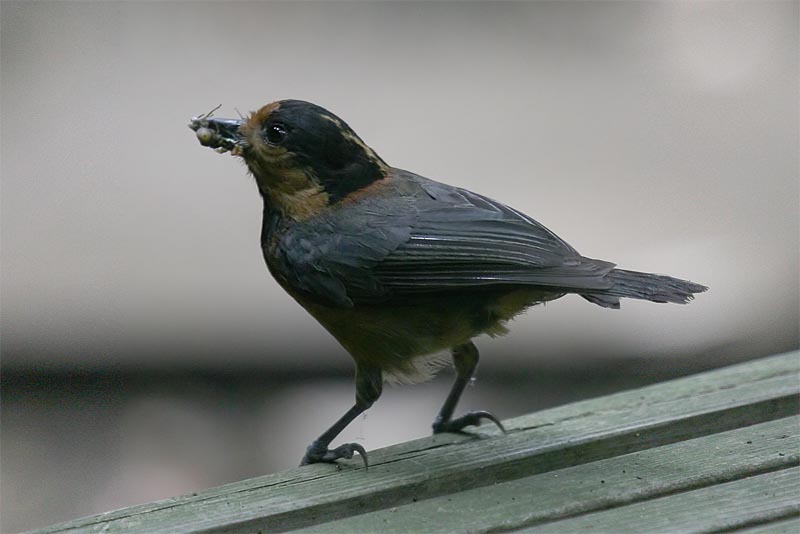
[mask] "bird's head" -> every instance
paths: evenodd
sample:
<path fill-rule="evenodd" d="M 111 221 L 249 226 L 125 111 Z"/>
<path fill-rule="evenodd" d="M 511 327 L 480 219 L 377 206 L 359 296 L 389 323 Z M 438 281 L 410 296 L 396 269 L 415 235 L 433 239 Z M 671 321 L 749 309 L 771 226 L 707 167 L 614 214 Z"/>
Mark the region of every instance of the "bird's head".
<path fill-rule="evenodd" d="M 189 127 L 195 131 L 200 143 L 221 152 L 230 152 L 234 155 L 242 157 L 256 180 L 260 191 L 270 206 L 295 219 L 304 219 L 387 176 L 390 168 L 373 150 L 366 145 L 344 121 L 320 106 L 300 100 L 283 100 L 268 104 L 244 119 L 227 119 L 213 118 L 209 114 L 193 118 Z"/>

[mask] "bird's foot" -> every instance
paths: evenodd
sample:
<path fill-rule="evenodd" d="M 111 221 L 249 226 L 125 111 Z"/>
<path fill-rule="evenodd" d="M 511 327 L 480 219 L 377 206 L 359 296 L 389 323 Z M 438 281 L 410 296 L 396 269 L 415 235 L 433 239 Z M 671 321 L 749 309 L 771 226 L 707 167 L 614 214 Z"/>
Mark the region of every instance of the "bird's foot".
<path fill-rule="evenodd" d="M 434 434 L 446 432 L 460 432 L 465 426 L 477 426 L 481 424 L 482 420 L 488 420 L 492 422 L 505 434 L 506 430 L 498 418 L 488 411 L 471 411 L 460 417 L 454 419 L 444 420 L 437 418 L 432 425 Z"/>
<path fill-rule="evenodd" d="M 333 449 L 329 449 L 326 444 L 315 440 L 307 449 L 306 453 L 301 461 L 300 466 L 316 463 L 334 463 L 339 459 L 352 459 L 356 452 L 360 455 L 363 461 L 365 468 L 368 468 L 367 454 L 365 449 L 360 444 L 354 443 L 345 443 Z"/>

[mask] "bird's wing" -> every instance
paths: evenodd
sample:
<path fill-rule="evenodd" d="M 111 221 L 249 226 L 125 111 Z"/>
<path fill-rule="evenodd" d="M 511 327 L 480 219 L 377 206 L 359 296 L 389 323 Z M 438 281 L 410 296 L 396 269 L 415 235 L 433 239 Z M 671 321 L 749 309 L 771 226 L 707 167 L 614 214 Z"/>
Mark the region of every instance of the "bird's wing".
<path fill-rule="evenodd" d="M 469 191 L 441 184 L 400 170 L 395 178 L 400 183 L 397 187 L 363 199 L 326 217 L 322 226 L 318 222 L 304 230 L 282 249 L 292 259 L 295 287 L 339 305 L 350 305 L 354 302 L 398 300 L 416 295 L 501 285 L 532 285 L 574 290 L 587 289 L 604 289 L 612 285 L 603 277 L 614 267 L 611 263 L 584 258 L 569 245 L 538 222 L 500 203 Z"/>
<path fill-rule="evenodd" d="M 395 294 L 427 292 L 501 284 L 521 284 L 573 289 L 603 289 L 612 285 L 603 277 L 615 266 L 607 262 L 585 258 L 555 234 L 533 219 L 499 202 L 466 190 L 423 179 L 417 180 L 431 199 L 417 202 L 417 217 L 412 226 L 409 238 L 393 251 L 376 266 L 375 273 L 381 284 Z"/>

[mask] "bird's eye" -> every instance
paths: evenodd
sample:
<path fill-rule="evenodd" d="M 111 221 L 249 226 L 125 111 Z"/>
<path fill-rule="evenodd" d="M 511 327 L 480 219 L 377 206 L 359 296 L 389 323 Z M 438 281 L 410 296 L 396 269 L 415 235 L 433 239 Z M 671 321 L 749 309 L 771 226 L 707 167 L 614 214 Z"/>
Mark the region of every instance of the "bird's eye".
<path fill-rule="evenodd" d="M 281 124 L 276 124 L 267 125 L 266 132 L 266 138 L 269 143 L 274 145 L 278 145 L 282 143 L 286 138 L 287 134 L 285 127 Z"/>

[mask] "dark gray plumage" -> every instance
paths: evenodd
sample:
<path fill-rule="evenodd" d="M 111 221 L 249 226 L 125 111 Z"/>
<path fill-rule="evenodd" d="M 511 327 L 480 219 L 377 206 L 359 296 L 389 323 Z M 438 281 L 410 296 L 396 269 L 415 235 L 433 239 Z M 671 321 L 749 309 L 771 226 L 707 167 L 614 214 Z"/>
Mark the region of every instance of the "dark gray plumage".
<path fill-rule="evenodd" d="M 472 339 L 480 334 L 499 335 L 506 332 L 505 323 L 529 307 L 573 292 L 602 307 L 617 308 L 623 296 L 659 302 L 686 303 L 705 286 L 666 276 L 615 269 L 615 264 L 585 257 L 537 221 L 505 205 L 470 191 L 440 183 L 388 165 L 354 133 L 344 121 L 321 107 L 303 101 L 285 100 L 266 105 L 245 120 L 213 119 L 209 114 L 195 118 L 190 125 L 203 145 L 242 157 L 255 179 L 265 205 L 261 241 L 267 267 L 281 285 L 342 344 L 356 362 L 356 404 L 309 446 L 301 463 L 331 462 L 360 453 L 366 465 L 366 453 L 359 443 L 347 443 L 330 450 L 332 439 L 380 396 L 384 379 L 412 382 L 428 379 L 442 363 L 439 352 L 450 349 L 457 378 L 433 425 L 434 432 L 455 432 L 488 419 L 503 428 L 498 418 L 483 410 L 453 417 L 456 405 L 480 358 Z"/>
<path fill-rule="evenodd" d="M 398 169 L 387 185 L 357 204 L 345 204 L 320 217 L 313 226 L 295 225 L 284 234 L 279 246 L 284 258 L 284 274 L 295 289 L 324 298 L 331 304 L 343 307 L 361 303 L 398 303 L 418 295 L 501 286 L 539 286 L 557 293 L 578 293 L 593 303 L 606 307 L 618 307 L 620 296 L 662 302 L 687 303 L 694 293 L 704 290 L 702 285 L 666 276 L 615 269 L 613 263 L 584 257 L 555 234 L 533 219 L 496 201 L 463 189 L 436 182 Z"/>

